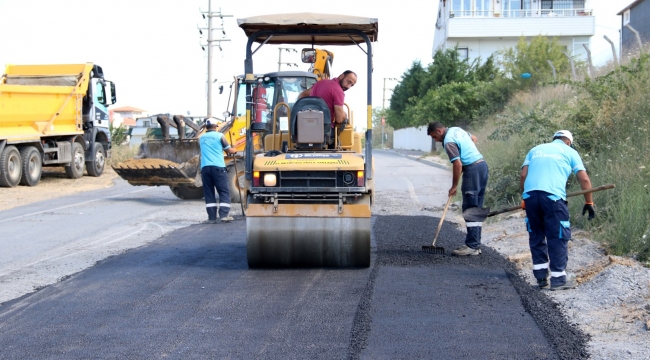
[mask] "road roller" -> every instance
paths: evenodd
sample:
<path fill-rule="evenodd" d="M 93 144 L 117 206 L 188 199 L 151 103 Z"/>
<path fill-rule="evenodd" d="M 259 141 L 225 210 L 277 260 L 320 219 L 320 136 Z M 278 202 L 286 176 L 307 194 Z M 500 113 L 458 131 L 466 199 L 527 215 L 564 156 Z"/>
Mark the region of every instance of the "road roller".
<path fill-rule="evenodd" d="M 370 266 L 371 238 L 371 209 L 374 193 L 372 148 L 363 144 L 372 144 L 372 42 L 377 41 L 378 19 L 327 14 L 299 13 L 260 16 L 238 19 L 238 25 L 247 35 L 244 84 L 247 90 L 240 95 L 246 96 L 247 144 L 252 143 L 255 133 L 264 138 L 264 152 L 253 153 L 253 146 L 246 146 L 245 181 L 240 186 L 245 191 L 246 245 L 248 265 L 252 268 L 330 267 L 339 268 Z M 366 73 L 357 72 L 360 80 L 356 87 L 365 82 L 367 89 L 367 98 L 365 139 L 354 131 L 354 113 L 346 103 L 348 121 L 340 124 L 332 121 L 331 111 L 323 99 L 287 92 L 273 108 L 257 109 L 257 102 L 252 101 L 254 89 L 270 79 L 255 75 L 253 56 L 262 46 L 285 45 L 304 45 L 300 58 L 305 63 L 315 63 L 319 58 L 314 46 L 358 46 L 367 59 Z"/>

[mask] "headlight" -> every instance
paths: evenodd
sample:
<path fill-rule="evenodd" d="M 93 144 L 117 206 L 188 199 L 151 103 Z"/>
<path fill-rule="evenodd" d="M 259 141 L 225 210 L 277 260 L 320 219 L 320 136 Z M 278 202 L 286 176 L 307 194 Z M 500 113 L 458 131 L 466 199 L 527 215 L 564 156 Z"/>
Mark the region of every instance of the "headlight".
<path fill-rule="evenodd" d="M 264 186 L 269 187 L 275 187 L 277 184 L 277 177 L 275 173 L 268 173 L 264 174 Z"/>

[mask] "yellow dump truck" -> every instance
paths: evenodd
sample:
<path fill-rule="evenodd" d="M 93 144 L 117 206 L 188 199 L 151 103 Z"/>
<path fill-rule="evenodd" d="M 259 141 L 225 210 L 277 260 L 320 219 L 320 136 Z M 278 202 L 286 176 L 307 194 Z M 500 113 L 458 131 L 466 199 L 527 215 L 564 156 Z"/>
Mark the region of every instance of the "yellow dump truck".
<path fill-rule="evenodd" d="M 35 187 L 41 179 L 42 166 L 64 166 L 68 178 L 80 178 L 86 169 L 89 176 L 101 176 L 106 158 L 110 156 L 111 147 L 107 106 L 116 103 L 115 83 L 104 79 L 102 67 L 90 63 L 80 64 L 46 65 L 7 65 L 4 73 L 0 79 L 0 186 L 13 187 L 19 184 Z M 110 91 L 110 99 L 107 93 L 107 86 Z"/>

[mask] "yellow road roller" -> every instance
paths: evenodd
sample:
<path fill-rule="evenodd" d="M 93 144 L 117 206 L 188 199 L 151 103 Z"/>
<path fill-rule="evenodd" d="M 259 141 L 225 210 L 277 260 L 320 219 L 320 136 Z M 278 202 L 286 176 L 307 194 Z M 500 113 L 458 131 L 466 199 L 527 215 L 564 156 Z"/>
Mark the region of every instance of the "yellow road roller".
<path fill-rule="evenodd" d="M 239 94 L 246 97 L 247 145 L 253 141 L 254 133 L 264 137 L 264 152 L 254 154 L 251 146 L 246 146 L 245 184 L 241 184 L 246 193 L 247 260 L 250 268 L 305 267 L 368 267 L 370 263 L 371 211 L 374 190 L 372 152 L 372 42 L 377 41 L 378 21 L 372 18 L 310 13 L 300 13 L 249 17 L 237 21 L 248 37 L 243 83 L 247 89 Z M 280 44 L 305 45 L 301 55 L 304 63 L 317 61 L 315 46 L 335 46 L 346 45 L 358 47 L 367 57 L 366 79 L 367 89 L 367 129 L 365 133 L 365 147 L 362 146 L 361 135 L 354 132 L 354 114 L 348 106 L 348 124 L 332 126 L 330 110 L 322 98 L 286 94 L 272 109 L 265 109 L 266 116 L 259 118 L 260 112 L 254 99 L 254 89 L 269 80 L 255 75 L 253 67 L 253 55 L 260 47 Z"/>

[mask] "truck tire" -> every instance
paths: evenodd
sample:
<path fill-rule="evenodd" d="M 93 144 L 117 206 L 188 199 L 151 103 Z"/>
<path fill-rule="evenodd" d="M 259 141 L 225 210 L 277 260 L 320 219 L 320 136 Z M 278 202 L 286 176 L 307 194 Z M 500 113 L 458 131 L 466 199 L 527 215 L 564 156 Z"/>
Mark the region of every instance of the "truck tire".
<path fill-rule="evenodd" d="M 229 165 L 227 169 L 229 188 L 230 197 L 231 199 L 231 203 L 240 203 L 241 200 L 239 191 L 238 177 L 235 170 L 235 166 Z M 237 169 L 240 170 L 240 176 L 243 171 L 244 167 L 244 162 L 238 161 L 237 165 Z"/>
<path fill-rule="evenodd" d="M 93 147 L 93 158 L 96 160 L 86 162 L 86 169 L 89 176 L 98 177 L 103 173 L 105 165 L 106 160 L 104 146 L 100 143 L 96 142 Z"/>
<path fill-rule="evenodd" d="M 74 179 L 81 178 L 83 175 L 85 164 L 85 156 L 83 148 L 81 144 L 74 142 L 72 145 L 72 161 L 65 166 L 65 170 L 66 174 L 69 178 Z"/>
<path fill-rule="evenodd" d="M 20 185 L 31 186 L 36 186 L 40 181 L 42 173 L 42 158 L 40 153 L 35 146 L 28 146 L 21 149 L 20 152 L 22 163 L 22 175 L 20 181 Z"/>
<path fill-rule="evenodd" d="M 199 187 L 182 184 L 175 186 L 170 186 L 172 193 L 180 199 L 183 200 L 198 200 L 204 198 L 203 188 Z"/>
<path fill-rule="evenodd" d="M 15 146 L 12 145 L 5 148 L 0 155 L 0 186 L 5 187 L 14 187 L 19 184 L 21 177 L 21 158 L 20 153 Z"/>

